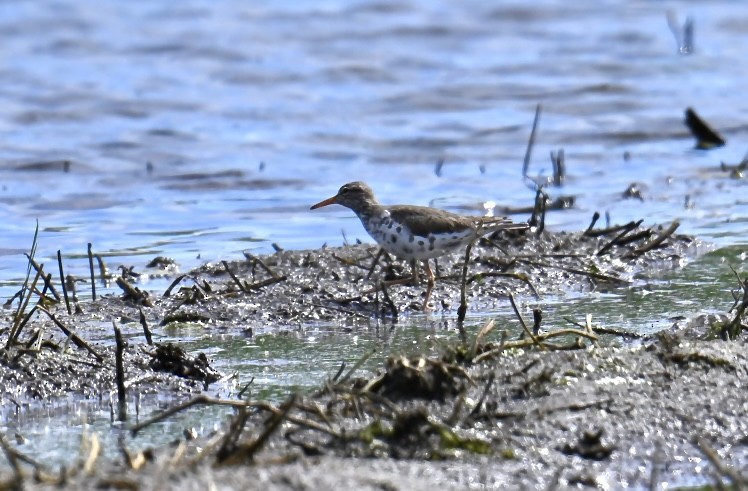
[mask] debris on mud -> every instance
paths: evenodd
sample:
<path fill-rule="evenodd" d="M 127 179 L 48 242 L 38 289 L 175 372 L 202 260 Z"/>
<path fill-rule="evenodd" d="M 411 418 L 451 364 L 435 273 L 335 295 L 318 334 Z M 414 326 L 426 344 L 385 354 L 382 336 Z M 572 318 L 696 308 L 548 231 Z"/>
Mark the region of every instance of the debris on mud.
<path fill-rule="evenodd" d="M 464 489 L 472 483 L 505 489 L 542 489 L 587 483 L 598 487 L 623 482 L 638 488 L 662 482 L 681 486 L 707 468 L 703 482 L 744 480 L 748 449 L 745 443 L 748 425 L 744 417 L 748 396 L 740 380 L 748 370 L 745 341 L 696 341 L 669 335 L 652 337 L 639 346 L 617 347 L 595 346 L 583 351 L 545 351 L 535 348 L 507 350 L 497 359 L 484 358 L 476 363 L 455 360 L 449 351 L 441 358 L 394 358 L 387 361 L 380 373 L 367 377 L 327 381 L 314 395 L 292 395 L 279 405 L 263 401 L 212 398 L 203 394 L 131 427 L 133 435 L 150 425 L 196 405 L 224 406 L 234 414 L 221 431 L 204 438 L 181 440 L 177 446 L 145 450 L 149 457 L 136 466 L 131 459 L 104 463 L 85 475 L 75 467 L 66 470 L 65 481 L 82 487 L 103 486 L 116 476 L 133 489 L 157 482 L 169 489 L 180 489 L 188 483 L 196 489 L 215 481 L 239 490 L 249 482 L 268 490 L 300 489 L 290 483 L 303 474 L 306 484 L 331 489 L 344 482 L 367 490 L 372 475 L 380 487 Z M 36 470 L 53 484 L 59 481 L 47 470 Z"/>
<path fill-rule="evenodd" d="M 210 366 L 207 358 L 204 353 L 199 353 L 194 357 L 190 357 L 183 348 L 172 343 L 166 343 L 164 344 L 156 343 L 154 352 L 149 354 L 152 358 L 150 366 L 155 372 L 165 372 L 173 374 L 183 378 L 200 381 L 204 382 L 207 385 L 220 379 L 220 374 Z"/>
<path fill-rule="evenodd" d="M 380 281 L 409 276 L 409 266 L 384 254 L 377 262 L 377 248 L 368 244 L 309 251 L 280 251 L 261 260 L 249 254 L 246 261 L 206 265 L 188 274 L 194 286 L 183 286 L 158 302 L 177 313 L 182 306 L 195 304 L 195 287 L 200 290 L 199 304 L 214 306 L 211 322 L 222 323 L 221 317 L 250 324 L 258 320 L 285 325 L 300 321 L 336 320 L 342 317 L 396 316 L 403 312 L 420 310 L 426 285 L 391 286 L 379 291 Z M 578 233 L 507 234 L 502 233 L 480 241 L 473 249 L 467 281 L 468 303 L 476 310 L 489 310 L 506 301 L 510 292 L 518 296 L 540 296 L 561 289 L 583 291 L 607 289 L 633 284 L 637 275 L 648 270 L 679 267 L 695 252 L 699 242 L 690 237 L 676 234 L 677 221 L 667 227 L 643 227 L 639 221 L 605 229 L 590 228 Z M 454 310 L 459 303 L 463 255 L 439 258 L 436 270 L 438 280 L 432 296 L 437 302 L 437 310 Z M 209 293 L 202 285 L 210 285 Z"/>
<path fill-rule="evenodd" d="M 694 475 L 693 463 L 704 457 L 728 467 L 748 461 L 748 448 L 742 443 L 748 431 L 743 412 L 748 400 L 738 375 L 748 373 L 745 341 L 724 341 L 718 336 L 702 341 L 687 337 L 690 330 L 637 339 L 635 346 L 600 347 L 592 325 L 540 333 L 541 312 L 528 327 L 516 307 L 515 296 L 540 296 L 560 289 L 581 291 L 612 289 L 631 284 L 650 270 L 679 267 L 696 251 L 698 241 L 676 233 L 677 221 L 667 227 L 643 228 L 640 222 L 595 229 L 596 218 L 585 232 L 498 235 L 476 243 L 466 280 L 470 307 L 487 311 L 502 301 L 511 303 L 524 328 L 521 339 L 483 340 L 494 324 L 488 323 L 470 340 L 464 332 L 458 345 L 444 347 L 441 356 L 396 356 L 388 359 L 378 374 L 330 378 L 314 395 L 291 394 L 281 405 L 262 400 L 222 399 L 202 394 L 131 427 L 133 439 L 140 429 L 195 405 L 224 406 L 232 415 L 225 427 L 210 436 L 181 440 L 177 446 L 130 452 L 123 444 L 124 461 L 105 461 L 99 466 L 74 464 L 57 474 L 33 462 L 38 486 L 66 484 L 139 488 L 154 480 L 165 486 L 203 488 L 218 480 L 230 487 L 245 488 L 248 481 L 267 489 L 335 488 L 343 481 L 365 489 L 374 475 L 379 487 L 464 489 L 471 483 L 522 489 L 622 480 L 638 487 Z M 147 325 L 195 323 L 208 330 L 227 325 L 248 329 L 310 321 L 391 316 L 420 307 L 423 287 L 403 286 L 367 293 L 380 279 L 409 274 L 405 265 L 385 256 L 375 265 L 376 248 L 360 245 L 309 251 L 281 250 L 265 258 L 246 254 L 246 260 L 210 264 L 175 279 L 166 292 L 149 294 L 150 307 L 134 294 L 106 296 L 83 306 L 84 314 L 55 313 L 70 332 L 60 337 L 51 316 L 29 315 L 26 323 L 13 321 L 0 361 L 3 365 L 2 384 L 15 394 L 46 398 L 70 392 L 86 396 L 114 390 L 113 346 L 92 345 L 100 360 L 84 349 L 72 355 L 58 346 L 74 333 L 84 338 L 94 319 L 138 319 L 149 336 Z M 143 381 L 143 390 L 188 394 L 217 379 L 204 354 L 192 358 L 177 344 L 129 344 L 124 349 L 129 382 Z M 459 294 L 464 257 L 449 257 L 439 260 L 435 296 L 447 312 Z M 726 321 L 739 332 L 748 302 L 736 291 L 734 315 Z M 18 465 L 14 479 L 27 479 Z M 5 442 L 6 456 L 16 451 Z M 294 484 L 301 474 L 309 481 Z M 98 461 L 92 450 L 88 462 Z"/>
<path fill-rule="evenodd" d="M 116 280 L 125 294 L 107 296 L 79 307 L 83 310 L 68 315 L 52 297 L 43 293 L 35 300 L 53 310 L 29 306 L 29 311 L 10 319 L 12 341 L 5 338 L 5 369 L 2 377 L 14 377 L 14 360 L 34 358 L 62 366 L 68 363 L 68 355 L 43 347 L 58 346 L 68 338 L 94 355 L 95 367 L 107 367 L 89 377 L 57 377 L 55 390 L 43 391 L 40 395 L 64 392 L 66 382 L 70 392 L 77 392 L 81 381 L 110 380 L 111 349 L 93 348 L 86 341 L 86 333 L 108 319 L 139 319 L 148 339 L 150 335 L 145 316 L 155 325 L 199 324 L 206 329 L 241 326 L 244 331 L 272 325 L 294 325 L 300 321 L 337 321 L 351 317 L 396 316 L 403 311 L 420 309 L 425 288 L 421 285 L 391 287 L 376 293 L 366 293 L 382 279 L 408 275 L 407 266 L 385 254 L 374 264 L 376 249 L 368 244 L 306 251 L 281 250 L 263 258 L 246 253 L 245 260 L 207 265 L 177 277 L 165 293 L 144 291 L 120 276 Z M 668 227 L 643 228 L 640 221 L 607 228 L 595 228 L 596 217 L 585 232 L 497 234 L 475 245 L 468 270 L 467 291 L 470 308 L 487 311 L 513 296 L 538 296 L 560 290 L 602 290 L 632 284 L 637 276 L 651 269 L 680 266 L 694 252 L 699 242 L 688 236 L 675 234 L 677 222 Z M 140 358 L 133 365 L 168 370 L 172 373 L 206 382 L 216 379 L 204 358 L 188 363 L 175 347 L 127 347 Z M 457 255 L 439 259 L 436 270 L 439 277 L 434 293 L 444 310 L 453 310 L 453 303 L 459 298 L 464 258 Z M 478 355 L 489 358 L 507 349 L 539 342 L 531 333 L 524 341 L 509 341 L 506 345 Z M 441 378 L 455 375 L 433 372 L 433 380 L 418 390 L 426 394 L 440 390 Z M 31 386 L 33 377 L 16 376 L 15 380 L 28 385 L 20 393 L 38 390 Z M 402 364 L 391 365 L 400 380 L 411 369 Z M 24 305 L 34 305 L 27 296 Z"/>
<path fill-rule="evenodd" d="M 116 393 L 115 382 L 114 346 L 97 346 L 97 351 L 103 359 L 99 362 L 82 352 L 70 352 L 54 341 L 47 340 L 37 349 L 18 348 L 11 350 L 0 350 L 0 396 L 5 400 L 13 400 L 21 407 L 27 407 L 29 403 L 45 401 L 54 405 L 54 399 L 68 394 L 74 394 L 84 399 L 95 398 Z M 128 383 L 140 393 L 186 394 L 198 392 L 203 389 L 203 378 L 177 376 L 152 368 L 152 347 L 127 343 L 124 354 Z M 207 373 L 211 373 L 210 368 L 201 368 Z M 197 366 L 201 366 L 199 354 Z"/>

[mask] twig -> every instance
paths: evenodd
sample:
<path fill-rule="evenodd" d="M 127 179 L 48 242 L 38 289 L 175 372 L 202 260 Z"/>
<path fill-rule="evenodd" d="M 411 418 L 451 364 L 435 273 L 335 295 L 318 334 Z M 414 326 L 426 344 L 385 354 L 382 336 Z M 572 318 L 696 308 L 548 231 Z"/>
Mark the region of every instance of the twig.
<path fill-rule="evenodd" d="M 245 406 L 237 409 L 236 414 L 230 421 L 227 431 L 222 435 L 216 435 L 221 439 L 208 443 L 211 449 L 215 447 L 220 442 L 220 446 L 215 453 L 216 460 L 225 465 L 225 460 L 237 454 L 237 442 L 244 431 L 247 427 L 247 423 L 250 413 Z M 202 455 L 206 453 L 204 451 L 191 463 L 193 464 L 202 459 Z M 240 463 L 235 461 L 234 463 Z"/>
<path fill-rule="evenodd" d="M 238 392 L 237 396 L 238 398 L 242 398 L 246 392 L 250 387 L 253 383 L 256 377 L 252 377 L 249 382 L 247 382 L 243 388 Z"/>
<path fill-rule="evenodd" d="M 250 284 L 245 283 L 244 287 L 244 291 L 247 292 L 254 290 L 260 289 L 264 287 L 272 285 L 276 283 L 282 282 L 286 280 L 287 276 L 283 275 L 281 276 L 272 278 L 268 278 L 264 280 Z"/>
<path fill-rule="evenodd" d="M 673 234 L 680 224 L 678 220 L 674 220 L 669 227 L 661 232 L 650 242 L 624 255 L 623 258 L 637 257 L 657 247 L 669 237 Z"/>
<path fill-rule="evenodd" d="M 222 260 L 221 262 L 227 272 L 242 292 L 246 293 L 247 291 L 244 285 L 239 279 L 231 270 L 226 260 Z"/>
<path fill-rule="evenodd" d="M 89 344 L 65 326 L 54 315 L 44 308 L 40 307 L 38 309 L 46 314 L 63 332 L 77 347 L 85 349 L 96 358 L 99 363 L 103 362 L 103 357 L 96 352 Z"/>
<path fill-rule="evenodd" d="M 132 301 L 138 304 L 149 307 L 153 307 L 153 304 L 147 294 L 129 283 L 122 276 L 118 276 L 115 281 L 116 285 L 120 287 L 124 292 L 124 298 Z"/>
<path fill-rule="evenodd" d="M 490 332 L 493 328 L 495 323 L 495 319 L 491 319 L 485 323 L 484 326 L 480 329 L 475 338 L 470 352 L 470 359 L 473 359 L 476 355 L 481 339 Z"/>
<path fill-rule="evenodd" d="M 509 293 L 510 302 L 517 317 L 524 331 L 530 338 L 534 343 L 544 351 L 548 350 L 541 342 L 538 337 L 533 334 L 527 326 L 516 304 L 513 293 Z"/>
<path fill-rule="evenodd" d="M 527 177 L 529 165 L 530 165 L 532 150 L 534 144 L 542 108 L 541 104 L 537 104 L 532 128 L 527 147 L 523 163 L 523 167 L 522 172 L 523 177 Z"/>
<path fill-rule="evenodd" d="M 505 345 L 507 337 L 507 333 L 505 329 L 502 333 L 500 341 L 498 348 L 484 352 L 479 355 L 475 356 L 472 360 L 472 364 L 476 364 L 483 360 L 483 359 L 491 356 L 500 354 L 505 349 Z"/>
<path fill-rule="evenodd" d="M 564 346 L 554 345 L 547 342 L 547 340 L 557 337 L 566 336 L 574 336 L 586 338 L 594 341 L 598 340 L 597 336 L 581 330 L 573 329 L 563 329 L 541 334 L 535 336 L 538 342 L 541 342 L 547 351 L 555 351 L 565 349 L 581 349 L 583 345 Z M 499 354 L 508 349 L 521 348 L 526 348 L 537 344 L 535 340 L 526 338 L 514 341 L 502 342 L 498 348 L 486 351 L 476 356 L 473 360 L 474 364 L 478 363 L 483 360 Z"/>
<path fill-rule="evenodd" d="M 88 242 L 88 256 L 90 273 L 92 296 L 93 301 L 96 301 L 95 276 L 93 263 L 92 244 Z"/>
<path fill-rule="evenodd" d="M 88 444 L 90 447 L 88 455 L 84 463 L 83 467 L 83 471 L 85 475 L 91 475 L 93 472 L 95 463 L 99 456 L 101 452 L 101 447 L 97 433 L 92 433 L 88 439 Z"/>
<path fill-rule="evenodd" d="M 531 292 L 537 299 L 541 299 L 540 295 L 526 274 L 522 273 L 494 272 L 490 271 L 488 272 L 476 273 L 470 277 L 467 281 L 468 284 L 473 282 L 479 279 L 487 277 L 500 277 L 513 278 L 521 281 L 527 285 Z"/>
<path fill-rule="evenodd" d="M 371 276 L 379 260 L 385 252 L 383 248 L 380 247 L 368 271 L 366 278 L 368 280 Z"/>
<path fill-rule="evenodd" d="M 148 345 L 152 345 L 153 344 L 151 332 L 149 328 L 144 314 L 142 308 L 139 308 L 139 320 L 141 325 L 143 329 L 145 338 Z"/>
<path fill-rule="evenodd" d="M 15 483 L 16 485 L 11 488 L 23 489 L 22 483 L 23 481 L 23 476 L 18 460 L 18 455 L 13 450 L 7 442 L 4 435 L 0 433 L 0 446 L 2 446 L 3 450 L 10 465 L 13 470 Z"/>
<path fill-rule="evenodd" d="M 532 331 L 534 335 L 538 335 L 540 330 L 540 326 L 542 321 L 542 310 L 539 308 L 534 308 L 533 311 L 533 327 Z"/>
<path fill-rule="evenodd" d="M 465 318 L 467 312 L 468 306 L 466 293 L 467 287 L 467 275 L 470 259 L 470 254 L 475 243 L 480 236 L 484 224 L 483 221 L 479 221 L 472 239 L 467 245 L 465 253 L 465 258 L 462 269 L 460 303 L 458 310 L 458 315 L 457 320 L 461 330 L 462 329 L 461 325 Z M 465 341 L 463 332 L 463 341 Z"/>
<path fill-rule="evenodd" d="M 40 298 L 40 302 L 46 303 L 48 299 L 47 292 L 49 288 L 52 283 L 52 275 L 53 274 L 49 273 L 43 276 L 44 286 L 40 292 L 36 290 Z M 57 302 L 57 299 L 52 301 Z"/>
<path fill-rule="evenodd" d="M 251 462 L 256 454 L 265 444 L 273 433 L 275 433 L 283 421 L 288 417 L 289 413 L 296 404 L 297 394 L 291 394 L 287 400 L 280 405 L 278 412 L 274 412 L 267 424 L 263 432 L 252 442 L 249 445 L 242 447 L 231 455 L 222 460 L 220 464 L 229 465 L 250 461 Z"/>
<path fill-rule="evenodd" d="M 354 266 L 361 269 L 369 271 L 369 267 L 359 264 L 359 260 L 355 260 L 350 258 L 342 257 L 333 252 L 330 256 L 335 259 L 345 266 L 347 267 Z"/>
<path fill-rule="evenodd" d="M 187 278 L 187 274 L 182 274 L 177 277 L 170 285 L 166 290 L 163 295 L 163 297 L 169 297 L 171 294 L 171 292 L 175 286 L 181 282 L 186 276 Z"/>
<path fill-rule="evenodd" d="M 312 303 L 311 305 L 318 308 L 326 309 L 335 311 L 347 314 L 361 318 L 368 319 L 369 316 L 349 309 L 345 309 L 341 307 L 330 306 L 328 305 L 324 305 L 317 303 Z"/>
<path fill-rule="evenodd" d="M 629 227 L 631 222 L 622 225 L 608 226 L 604 228 L 595 230 L 590 228 L 586 231 L 585 231 L 583 235 L 589 237 L 597 237 L 614 233 L 617 233 Z M 606 212 L 606 221 L 609 221 L 609 214 L 610 213 Z"/>
<path fill-rule="evenodd" d="M 627 236 L 617 242 L 617 246 L 623 246 L 643 239 L 647 239 L 651 237 L 654 232 L 649 228 L 648 228 Z"/>
<path fill-rule="evenodd" d="M 539 187 L 537 190 L 531 217 L 528 221 L 528 224 L 532 227 L 536 227 L 535 234 L 539 237 L 543 232 L 548 199 L 549 199 L 548 195 Z"/>
<path fill-rule="evenodd" d="M 169 408 L 147 420 L 136 424 L 130 427 L 131 436 L 135 437 L 139 431 L 151 425 L 159 422 L 187 409 L 197 405 L 218 405 L 234 407 L 235 408 L 246 407 L 248 403 L 243 401 L 225 400 L 219 400 L 203 394 L 200 394 L 185 402 Z"/>
<path fill-rule="evenodd" d="M 51 291 L 57 302 L 62 300 L 51 282 L 51 278 L 43 274 L 43 265 L 41 265 L 32 257 L 27 253 L 23 254 L 28 258 L 28 260 L 35 270 L 41 273 L 43 279 L 45 284 L 45 288 L 47 288 Z"/>
<path fill-rule="evenodd" d="M 624 331 L 616 329 L 604 327 L 596 326 L 590 326 L 591 332 L 598 334 L 604 334 L 617 336 L 622 337 L 627 337 L 635 339 L 643 338 L 643 335 L 635 332 Z M 579 323 L 568 317 L 564 317 L 564 320 L 574 325 L 583 329 L 587 329 L 586 325 Z"/>
<path fill-rule="evenodd" d="M 36 470 L 40 470 L 44 469 L 44 465 L 32 458 L 22 453 L 10 446 L 6 439 L 4 434 L 0 432 L 0 443 L 6 456 L 11 464 L 15 468 L 18 462 L 23 462 L 34 467 Z M 15 461 L 16 465 L 13 464 Z"/>
<path fill-rule="evenodd" d="M 372 348 L 363 355 L 359 359 L 339 381 L 338 379 L 336 384 L 342 384 L 349 380 L 353 373 L 361 367 L 371 356 L 377 352 L 377 348 Z M 337 377 L 334 379 L 333 380 L 337 379 Z"/>
<path fill-rule="evenodd" d="M 107 267 L 101 255 L 99 254 L 94 254 L 94 258 L 95 258 L 99 267 L 99 269 L 100 275 L 102 280 L 105 280 L 109 275 Z"/>
<path fill-rule="evenodd" d="M 112 323 L 114 330 L 116 347 L 115 351 L 116 373 L 116 382 L 118 397 L 118 421 L 127 421 L 127 401 L 125 383 L 124 364 L 123 359 L 124 345 L 121 330 L 112 319 Z"/>
<path fill-rule="evenodd" d="M 381 291 L 384 298 L 386 304 L 392 315 L 394 319 L 398 319 L 398 310 L 396 306 L 389 295 L 387 288 L 387 283 L 381 280 L 379 290 L 377 291 Z"/>
<path fill-rule="evenodd" d="M 61 285 L 68 314 L 70 316 L 72 312 L 65 283 L 65 276 L 63 270 L 63 266 L 61 254 L 61 250 L 57 250 L 57 255 L 59 270 Z"/>
<path fill-rule="evenodd" d="M 24 297 L 23 293 L 20 302 L 19 300 L 19 305 L 15 315 L 13 325 L 10 331 L 6 344 L 6 348 L 10 347 L 12 343 L 16 340 L 20 332 L 22 326 L 23 314 L 27 307 L 33 291 L 36 287 L 38 280 L 41 275 L 41 270 L 37 270 L 36 274 L 30 289 L 26 288 Z M 28 277 L 21 291 L 28 285 Z M 23 322 L 24 326 L 25 322 Z"/>
<path fill-rule="evenodd" d="M 278 278 L 281 276 L 271 268 L 260 258 L 244 250 L 243 254 L 248 260 L 253 261 L 258 264 L 269 274 L 274 278 Z"/>
<path fill-rule="evenodd" d="M 39 306 L 38 304 L 37 304 L 27 313 L 20 324 L 19 324 L 17 329 L 15 333 L 15 338 L 17 339 L 20 335 L 21 332 L 36 311 Z M 31 341 L 29 341 L 30 345 Z"/>
<path fill-rule="evenodd" d="M 550 264 L 538 261 L 534 261 L 521 258 L 517 258 L 518 261 L 528 264 L 546 268 L 554 268 L 562 270 L 572 274 L 576 274 L 586 276 L 591 278 L 623 284 L 630 283 L 627 280 L 612 276 L 594 272 L 581 270 L 579 269 L 563 266 Z"/>
<path fill-rule="evenodd" d="M 257 409 L 276 414 L 281 413 L 280 409 L 265 401 L 260 401 L 256 402 L 221 399 L 214 398 L 203 394 L 199 394 L 190 400 L 168 409 L 147 420 L 130 427 L 131 434 L 134 436 L 143 429 L 153 424 L 161 421 L 173 415 L 197 405 L 204 405 L 225 406 L 237 408 L 245 407 Z M 286 419 L 291 422 L 329 435 L 339 439 L 342 438 L 341 434 L 331 429 L 309 420 L 289 415 Z"/>
<path fill-rule="evenodd" d="M 553 168 L 553 184 L 558 187 L 562 185 L 565 178 L 566 173 L 565 162 L 565 153 L 563 147 L 556 152 L 551 151 L 551 160 Z"/>
<path fill-rule="evenodd" d="M 493 384 L 495 380 L 495 372 L 491 371 L 489 375 L 488 379 L 485 385 L 482 393 L 478 401 L 466 419 L 472 419 L 476 417 L 481 409 L 490 389 Z"/>
<path fill-rule="evenodd" d="M 600 216 L 599 211 L 598 213 L 597 211 L 593 213 L 590 224 L 587 229 L 584 233 L 585 236 L 590 232 L 594 229 L 593 228 Z"/>
<path fill-rule="evenodd" d="M 346 362 L 342 362 L 338 370 L 334 376 L 330 379 L 329 380 L 334 383 L 337 382 L 338 378 L 341 376 L 346 366 Z"/>
<path fill-rule="evenodd" d="M 702 437 L 695 437 L 694 442 L 716 470 L 721 476 L 725 476 L 729 478 L 736 489 L 741 491 L 746 489 L 746 482 L 740 473 L 726 465 L 715 449 Z"/>
<path fill-rule="evenodd" d="M 607 252 L 611 248 L 615 245 L 619 243 L 629 232 L 633 230 L 639 226 L 643 223 L 643 219 L 641 219 L 636 222 L 629 222 L 621 232 L 615 237 L 605 245 L 597 252 L 597 256 L 601 256 Z"/>

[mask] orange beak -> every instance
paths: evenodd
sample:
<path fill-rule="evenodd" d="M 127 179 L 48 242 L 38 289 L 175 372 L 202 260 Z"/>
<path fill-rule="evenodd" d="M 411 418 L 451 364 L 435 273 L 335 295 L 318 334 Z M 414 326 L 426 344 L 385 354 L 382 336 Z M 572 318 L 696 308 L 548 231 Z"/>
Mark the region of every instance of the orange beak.
<path fill-rule="evenodd" d="M 330 205 L 336 203 L 337 195 L 336 195 L 320 202 L 310 207 L 311 210 Z"/>

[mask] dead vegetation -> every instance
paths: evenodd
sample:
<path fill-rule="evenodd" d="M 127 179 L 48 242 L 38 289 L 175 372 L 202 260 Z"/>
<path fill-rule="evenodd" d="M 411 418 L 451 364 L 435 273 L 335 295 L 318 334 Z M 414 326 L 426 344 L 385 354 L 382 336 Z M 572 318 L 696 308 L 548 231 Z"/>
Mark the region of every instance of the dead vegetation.
<path fill-rule="evenodd" d="M 687 417 L 673 407 L 661 408 L 667 397 L 682 397 L 714 376 L 732 377 L 747 370 L 748 362 L 739 344 L 693 346 L 676 333 L 646 340 L 643 349 L 616 350 L 597 346 L 600 333 L 634 339 L 639 335 L 593 325 L 589 315 L 581 322 L 569 319 L 569 328 L 544 330 L 542 310 L 534 308 L 532 322 L 525 319 L 515 297 L 537 298 L 562 286 L 586 290 L 614 288 L 632 283 L 637 271 L 677 263 L 688 254 L 693 238 L 674 234 L 678 226 L 643 228 L 641 222 L 595 229 L 597 216 L 586 231 L 573 234 L 544 232 L 490 237 L 476 244 L 470 257 L 444 259 L 439 263 L 441 307 L 449 308 L 448 298 L 460 296 L 479 309 L 508 300 L 523 331 L 512 339 L 504 328 L 489 320 L 473 336 L 459 323 L 461 343 L 443 346 L 439 357 L 416 355 L 389 357 L 377 374 L 358 374 L 363 359 L 344 374 L 345 366 L 313 394 L 291 394 L 282 404 L 248 398 L 222 399 L 201 395 L 129 427 L 133 439 L 144 428 L 192 407 L 204 405 L 228 407 L 232 418 L 221 430 L 196 442 L 187 438 L 174 447 L 132 452 L 122 441 L 122 462 L 100 460 L 101 446 L 95 434 L 83 437 L 80 460 L 57 473 L 1 441 L 14 475 L 4 485 L 33 482 L 40 485 L 81 484 L 137 488 L 142 479 L 171 479 L 197 468 L 217 470 L 226 468 L 281 469 L 312 457 L 388 459 L 434 462 L 456 459 L 469 463 L 480 457 L 497 464 L 495 474 L 511 473 L 512 463 L 523 459 L 544 460 L 532 483 L 588 482 L 589 474 L 571 459 L 610 464 L 632 445 L 645 445 L 642 456 L 618 471 L 623 475 L 650 464 L 655 451 L 644 435 L 649 431 L 626 416 L 632 411 L 654 428 L 669 424 L 668 417 Z M 37 288 L 45 270 L 30 264 L 27 282 L 15 298 L 18 302 L 2 358 L 5 367 L 36 367 L 34 353 L 67 351 L 44 333 L 53 326 L 90 359 L 80 359 L 80 365 L 103 375 L 99 381 L 87 379 L 89 392 L 117 386 L 120 408 L 128 390 L 146 371 L 164 372 L 193 381 L 188 391 L 196 391 L 219 378 L 204 355 L 190 357 L 177 345 L 153 343 L 144 310 L 162 326 L 176 323 L 243 324 L 376 316 L 395 318 L 407 309 L 419 307 L 419 288 L 399 287 L 372 294 L 360 294 L 371 275 L 403 274 L 403 265 L 383 255 L 376 262 L 373 248 L 362 246 L 297 252 L 281 250 L 270 256 L 208 266 L 178 277 L 162 295 L 145 294 L 122 276 L 123 296 L 105 297 L 84 306 L 112 316 L 127 313 L 140 320 L 147 344 L 133 346 L 119 339 L 115 350 L 86 342 L 76 321 L 82 313 L 65 314 L 49 286 Z M 714 445 L 732 445 L 744 423 L 737 417 L 725 423 L 731 430 L 715 435 L 706 423 L 685 427 L 670 444 L 707 457 L 720 477 L 738 487 L 745 477 L 721 457 Z M 736 273 L 739 285 L 729 321 L 714 339 L 740 339 L 746 310 L 745 281 Z M 689 409 L 706 417 L 710 410 L 700 397 L 690 399 Z M 60 387 L 85 378 L 83 370 L 58 383 Z M 644 371 L 650 384 L 644 391 L 635 381 Z M 612 376 L 623 376 L 622 388 L 605 381 Z M 730 406 L 744 403 L 744 396 L 736 395 Z M 61 356 L 49 359 L 68 364 L 70 357 Z M 551 453 L 540 459 L 538 448 Z M 672 383 L 674 370 L 678 372 L 678 384 Z M 59 393 L 47 390 L 42 399 Z M 498 328 L 501 336 L 488 336 Z M 714 389 L 726 390 L 727 382 Z"/>
<path fill-rule="evenodd" d="M 740 443 L 741 431 L 748 431 L 739 409 L 747 402 L 744 393 L 728 379 L 748 369 L 744 343 L 718 341 L 702 346 L 670 334 L 650 340 L 640 349 L 596 348 L 591 356 L 577 356 L 568 346 L 588 347 L 595 341 L 588 331 L 568 332 L 563 335 L 573 341 L 563 350 L 544 344 L 549 336 L 536 336 L 521 348 L 507 348 L 513 341 L 501 340 L 502 351 L 481 339 L 492 329 L 490 320 L 472 339 L 455 346 L 447 346 L 440 357 L 402 356 L 389 358 L 376 374 L 355 376 L 359 362 L 343 376 L 344 366 L 312 394 L 292 394 L 280 404 L 244 398 L 220 399 L 202 394 L 128 427 L 133 438 L 149 426 L 196 406 L 225 406 L 232 416 L 219 432 L 195 440 L 186 437 L 171 447 L 131 451 L 122 441 L 122 461 L 100 462 L 101 449 L 96 434 L 84 435 L 80 459 L 57 474 L 3 442 L 7 458 L 13 462 L 14 476 L 6 485 L 33 480 L 36 484 L 116 486 L 135 490 L 148 478 L 177 488 L 185 475 L 197 480 L 225 468 L 248 474 L 293 472 L 294 466 L 311 458 L 368 459 L 355 465 L 374 466 L 380 458 L 435 463 L 455 459 L 468 465 L 480 458 L 493 463 L 487 473 L 521 486 L 555 483 L 599 482 L 600 472 L 641 484 L 665 479 L 655 461 L 659 444 L 681 455 L 704 456 L 709 462 L 713 480 L 741 489 L 747 477 L 739 469 L 740 453 L 727 455 L 721 450 Z M 536 462 L 533 475 L 515 474 L 517 464 L 526 459 Z M 721 394 L 720 415 L 714 413 L 709 401 Z M 649 442 L 645 435 L 666 429 L 661 438 Z M 723 428 L 715 431 L 711 418 L 719 418 Z M 670 462 L 670 472 L 683 472 L 678 464 Z M 608 383 L 611 376 L 623 377 L 624 382 Z M 715 380 L 713 388 L 700 386 L 707 380 Z M 673 418 L 689 424 L 672 427 Z M 646 373 L 647 385 L 636 383 Z M 633 444 L 639 453 L 629 454 Z"/>

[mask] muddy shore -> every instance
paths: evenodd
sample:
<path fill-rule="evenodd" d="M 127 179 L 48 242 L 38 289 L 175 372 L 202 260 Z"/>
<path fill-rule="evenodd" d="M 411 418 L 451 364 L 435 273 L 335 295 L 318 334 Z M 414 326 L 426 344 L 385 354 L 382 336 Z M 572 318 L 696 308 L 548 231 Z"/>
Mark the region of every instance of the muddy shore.
<path fill-rule="evenodd" d="M 516 296 L 529 328 L 522 339 L 496 338 L 504 326 L 493 326 L 493 333 L 464 332 L 463 343 L 446 347 L 440 357 L 395 357 L 373 374 L 361 370 L 332 379 L 316 393 L 291 396 L 285 402 L 204 400 L 203 404 L 225 404 L 233 422 L 216 434 L 147 452 L 140 464 L 136 455 L 111 461 L 73 462 L 63 473 L 17 461 L 18 471 L 2 478 L 8 486 L 21 481 L 29 488 L 58 486 L 61 480 L 70 487 L 108 486 L 129 489 L 203 489 L 212 485 L 227 489 L 244 489 L 250 484 L 265 489 L 329 489 L 354 486 L 366 489 L 483 489 L 549 489 L 571 487 L 650 488 L 664 482 L 675 486 L 732 481 L 748 469 L 748 424 L 745 419 L 747 358 L 744 338 L 725 342 L 724 327 L 734 321 L 733 316 L 695 319 L 652 337 L 620 336 L 602 343 L 592 326 L 579 326 L 562 335 L 533 327 L 531 307 L 543 304 L 539 299 L 560 290 L 586 292 L 625 288 L 666 268 L 681 267 L 699 243 L 666 227 L 632 227 L 571 233 L 503 235 L 476 245 L 471 258 L 467 287 L 469 309 L 486 312 Z M 69 343 L 49 316 L 37 313 L 1 357 L 3 399 L 13 398 L 20 408 L 71 393 L 86 398 L 116 392 L 112 343 L 89 342 L 114 322 L 142 321 L 150 331 L 178 323 L 200 323 L 207 328 L 241 326 L 246 336 L 254 329 L 319 321 L 350 323 L 378 316 L 393 320 L 420 309 L 424 286 L 394 286 L 383 292 L 361 294 L 382 279 L 408 274 L 408 266 L 384 256 L 368 278 L 376 248 L 367 244 L 307 251 L 280 251 L 273 255 L 207 266 L 175 279 L 168 292 L 142 292 L 133 279 L 123 278 L 123 294 L 80 305 L 84 313 L 68 315 L 61 304 L 50 308 L 59 322 L 78 335 L 88 348 Z M 143 338 L 132 336 L 124 349 L 129 385 L 173 396 L 175 406 L 221 377 L 202 354 L 180 352 L 177 346 L 148 345 Z M 457 256 L 439 261 L 434 311 L 453 316 L 460 299 L 462 258 Z M 6 325 L 12 325 L 12 314 L 6 311 Z"/>

